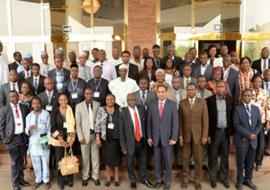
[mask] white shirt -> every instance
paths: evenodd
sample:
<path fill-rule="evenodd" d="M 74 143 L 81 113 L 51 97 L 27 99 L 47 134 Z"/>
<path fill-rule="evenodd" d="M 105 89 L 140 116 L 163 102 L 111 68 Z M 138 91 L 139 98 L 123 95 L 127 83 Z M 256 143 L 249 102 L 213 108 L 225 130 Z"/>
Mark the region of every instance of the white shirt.
<path fill-rule="evenodd" d="M 201 66 L 201 75 L 204 75 L 208 64 L 204 65 L 204 67 L 201 63 L 200 68 Z"/>
<path fill-rule="evenodd" d="M 223 79 L 226 80 L 227 80 L 230 69 L 229 66 L 226 70 L 223 66 Z"/>
<path fill-rule="evenodd" d="M 8 82 L 9 80 L 8 76 L 9 72 L 8 65 L 8 59 L 6 55 L 2 52 L 0 52 L 1 56 L 0 54 L 0 85 L 1 85 Z"/>
<path fill-rule="evenodd" d="M 140 97 L 142 101 L 143 99 L 142 94 L 143 96 L 143 91 L 141 89 L 139 93 L 140 93 Z M 145 90 L 144 93 L 145 93 L 144 96 L 145 97 L 144 100 L 144 102 L 147 98 L 147 90 Z"/>
<path fill-rule="evenodd" d="M 56 67 L 52 64 L 47 64 L 41 63 L 39 64 L 40 66 L 40 74 L 47 77 L 48 75 L 48 73 L 49 71 L 54 69 Z"/>
<path fill-rule="evenodd" d="M 171 74 L 165 74 L 165 82 L 167 82 L 171 87 L 172 85 L 172 81 L 173 75 Z"/>
<path fill-rule="evenodd" d="M 190 105 L 192 105 L 193 106 L 195 102 L 196 96 L 192 98 L 188 98 L 189 100 Z"/>
<path fill-rule="evenodd" d="M 141 125 L 140 116 L 136 105 L 135 108 L 136 109 L 134 109 L 129 106 L 128 105 L 128 109 L 129 109 L 133 124 L 134 128 L 134 134 L 136 135 L 135 121 L 134 112 L 136 112 L 138 117 L 140 130 L 141 138 L 143 134 L 142 133 L 142 129 Z"/>
<path fill-rule="evenodd" d="M 18 82 L 13 83 L 13 82 L 10 81 L 9 84 L 10 82 L 10 91 L 13 90 L 17 90 L 15 91 L 19 92 Z M 14 87 L 13 84 L 15 84 L 15 89 L 12 87 Z"/>
<path fill-rule="evenodd" d="M 113 57 L 109 59 L 108 58 L 108 62 L 113 63 L 114 66 L 116 66 L 122 63 L 122 59 L 119 57 L 118 59 L 114 59 Z"/>
<path fill-rule="evenodd" d="M 144 66 L 144 59 L 140 59 L 140 62 L 136 62 L 135 59 L 131 59 L 130 62 L 131 63 L 132 63 L 138 66 L 139 72 L 142 70 L 143 70 Z"/>
<path fill-rule="evenodd" d="M 217 57 L 219 58 L 215 58 L 213 62 L 213 68 L 218 67 L 223 67 L 223 58 L 221 57 Z M 208 59 L 207 64 L 210 64 L 210 59 Z"/>
<path fill-rule="evenodd" d="M 103 78 L 109 81 L 113 80 L 117 77 L 116 70 L 113 64 L 114 63 L 109 62 L 106 60 L 102 63 L 99 61 L 94 64 L 93 65 L 91 68 L 91 76 L 94 76 L 93 71 L 93 70 L 96 65 L 100 65 L 102 68 L 102 78 Z"/>
<path fill-rule="evenodd" d="M 19 73 L 23 71 L 24 69 L 23 65 L 16 61 L 14 62 L 18 65 L 17 69 L 17 73 Z"/>
<path fill-rule="evenodd" d="M 261 58 L 261 68 L 262 74 L 266 68 L 267 69 L 269 65 L 269 61 L 268 58 L 264 60 L 264 59 Z M 264 67 L 264 64 L 266 60 L 266 67 Z"/>
<path fill-rule="evenodd" d="M 16 112 L 15 105 L 11 103 L 10 105 L 11 105 L 13 113 L 14 120 L 15 126 L 15 130 L 14 134 L 20 134 L 24 132 L 23 120 L 21 111 L 20 106 L 21 105 L 17 104 L 17 108 L 19 115 L 18 119 L 16 116 Z"/>
<path fill-rule="evenodd" d="M 128 105 L 127 102 L 127 96 L 130 92 L 131 93 L 135 92 L 139 90 L 139 88 L 135 80 L 131 79 L 127 77 L 125 81 L 121 81 L 120 77 L 117 78 L 109 82 L 109 86 L 108 84 L 109 89 L 111 92 L 116 98 L 116 103 L 121 107 L 125 107 Z"/>
<path fill-rule="evenodd" d="M 40 76 L 40 75 L 36 76 L 33 76 L 33 86 L 36 87 L 35 84 L 36 78 L 37 80 L 37 87 L 38 87 Z"/>
<path fill-rule="evenodd" d="M 185 78 L 187 77 L 183 77 L 183 79 L 184 89 L 185 89 L 188 83 L 192 82 L 191 79 L 191 77 Z"/>
<path fill-rule="evenodd" d="M 31 70 L 30 68 L 27 72 L 24 68 L 24 72 L 23 70 L 25 79 L 32 77 L 31 76 Z"/>
<path fill-rule="evenodd" d="M 78 77 L 83 79 L 87 82 L 91 79 L 91 75 L 90 74 L 91 68 L 85 65 L 86 66 L 80 66 L 82 65 L 78 64 L 79 70 Z"/>

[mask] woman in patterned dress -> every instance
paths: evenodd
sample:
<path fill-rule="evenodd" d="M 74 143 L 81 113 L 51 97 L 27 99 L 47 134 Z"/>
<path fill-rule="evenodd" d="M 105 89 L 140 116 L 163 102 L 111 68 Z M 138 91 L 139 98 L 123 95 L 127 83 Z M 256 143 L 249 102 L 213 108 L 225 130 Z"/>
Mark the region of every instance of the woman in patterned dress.
<path fill-rule="evenodd" d="M 252 85 L 251 80 L 253 76 L 256 72 L 251 67 L 251 59 L 248 57 L 242 57 L 240 61 L 239 79 L 240 91 L 241 92 L 247 88 L 252 88 Z"/>

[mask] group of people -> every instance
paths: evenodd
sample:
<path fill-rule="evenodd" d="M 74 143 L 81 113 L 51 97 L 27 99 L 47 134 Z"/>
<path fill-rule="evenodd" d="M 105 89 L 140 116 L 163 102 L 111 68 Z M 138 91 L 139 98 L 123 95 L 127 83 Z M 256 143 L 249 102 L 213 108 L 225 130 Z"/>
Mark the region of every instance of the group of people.
<path fill-rule="evenodd" d="M 183 59 L 175 55 L 175 49 L 173 45 L 168 46 L 168 54 L 161 59 L 160 54 L 160 46 L 154 45 L 152 49 L 153 58 L 147 48 L 142 49 L 136 45 L 133 50 L 133 60 L 128 50 L 120 52 L 119 47 L 113 47 L 112 59 L 106 59 L 106 51 L 95 48 L 91 51 L 93 59 L 89 59 L 89 51 L 81 52 L 77 61 L 76 53 L 72 51 L 68 54 L 69 62 L 64 57 L 64 51 L 61 47 L 55 50 L 54 63 L 48 63 L 48 55 L 45 50 L 41 54 L 42 63 L 34 63 L 31 53 L 14 52 L 14 62 L 5 66 L 2 42 L 0 44 L 1 84 L 0 93 L 0 136 L 10 152 L 12 183 L 15 190 L 30 185 L 24 178 L 23 172 L 26 153 L 30 156 L 35 174 L 34 190 L 43 184 L 46 189 L 50 188 L 50 171 L 58 168 L 57 164 L 71 149 L 76 155 L 81 155 L 82 177 L 82 185 L 87 187 L 89 179 L 93 180 L 95 185 L 100 186 L 100 165 L 105 164 L 105 186 L 110 187 L 113 178 L 114 186 L 120 186 L 120 167 L 123 156 L 126 157 L 128 175 L 131 189 L 137 189 L 135 171 L 138 167 L 141 182 L 148 187 L 170 189 L 173 165 L 180 169 L 183 176 L 180 188 L 186 189 L 191 181 L 190 170 L 194 168 L 194 184 L 196 190 L 202 189 L 201 182 L 202 169 L 208 170 L 211 188 L 215 188 L 217 181 L 217 169 L 220 173 L 220 180 L 226 188 L 231 187 L 228 180 L 230 144 L 235 144 L 237 164 L 236 190 L 241 190 L 243 185 L 255 190 L 256 186 L 252 180 L 254 165 L 257 171 L 261 169 L 264 155 L 270 155 L 269 139 L 270 103 L 270 75 L 269 48 L 262 48 L 261 58 L 253 62 L 247 57 L 237 58 L 236 52 L 229 52 L 226 45 L 221 46 L 220 55 L 216 55 L 218 48 L 214 45 L 209 46 L 208 52 L 200 52 L 198 59 L 196 48 L 190 48 Z M 58 169 L 57 180 L 59 189 L 63 189 L 67 185 L 73 187 L 73 175 L 64 176 Z M 147 171 L 154 168 L 155 184 L 150 181 Z M 218 168 L 218 158 L 220 157 L 220 163 Z M 2 70 L 8 69 L 7 74 Z"/>

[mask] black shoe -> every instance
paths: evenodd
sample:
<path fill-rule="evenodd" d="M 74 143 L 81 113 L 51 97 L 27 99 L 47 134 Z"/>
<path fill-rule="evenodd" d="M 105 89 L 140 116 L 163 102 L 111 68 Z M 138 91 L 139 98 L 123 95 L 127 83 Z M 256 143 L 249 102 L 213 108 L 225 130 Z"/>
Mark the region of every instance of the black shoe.
<path fill-rule="evenodd" d="M 67 182 L 67 184 L 69 187 L 73 187 L 73 182 Z"/>
<path fill-rule="evenodd" d="M 105 184 L 106 187 L 109 187 L 110 185 L 110 181 L 106 181 Z"/>
<path fill-rule="evenodd" d="M 210 179 L 210 184 L 212 188 L 216 188 L 216 180 L 215 180 L 211 178 Z"/>
<path fill-rule="evenodd" d="M 165 190 L 169 190 L 170 188 L 170 184 L 168 183 L 166 183 L 163 188 Z"/>
<path fill-rule="evenodd" d="M 250 188 L 250 189 L 255 190 L 257 189 L 257 186 L 251 181 L 244 181 L 244 183 L 242 183 Z"/>
<path fill-rule="evenodd" d="M 195 168 L 194 164 L 190 164 L 189 166 L 191 171 L 192 170 Z"/>
<path fill-rule="evenodd" d="M 131 185 L 130 186 L 132 190 L 136 190 L 137 188 L 136 183 L 131 183 Z"/>
<path fill-rule="evenodd" d="M 115 181 L 114 184 L 115 187 L 119 187 L 120 185 L 119 181 Z"/>
<path fill-rule="evenodd" d="M 208 166 L 205 164 L 203 164 L 202 168 L 204 171 L 208 171 Z"/>
<path fill-rule="evenodd" d="M 47 190 L 51 188 L 51 184 L 48 182 L 49 183 L 44 183 L 44 189 Z"/>
<path fill-rule="evenodd" d="M 142 180 L 142 184 L 146 185 L 148 188 L 153 188 L 154 186 L 151 182 L 151 181 L 147 179 L 143 181 Z"/>
<path fill-rule="evenodd" d="M 19 186 L 14 186 L 14 188 L 12 189 L 17 190 L 21 190 L 21 187 Z"/>
<path fill-rule="evenodd" d="M 99 179 L 95 180 L 93 179 L 95 186 L 100 186 L 100 182 Z"/>
<path fill-rule="evenodd" d="M 147 170 L 152 171 L 154 170 L 154 167 L 152 165 L 148 165 L 147 168 Z"/>
<path fill-rule="evenodd" d="M 87 186 L 88 184 L 88 180 L 82 180 L 82 186 Z"/>
<path fill-rule="evenodd" d="M 227 180 L 223 180 L 221 181 L 225 188 L 230 188 L 230 185 L 228 181 Z"/>
<path fill-rule="evenodd" d="M 32 187 L 32 189 L 38 189 L 42 184 L 42 182 L 38 183 L 35 183 Z"/>
<path fill-rule="evenodd" d="M 31 185 L 31 184 L 24 180 L 21 180 L 20 185 L 26 187 L 30 187 Z"/>
<path fill-rule="evenodd" d="M 156 182 L 153 187 L 156 189 L 159 189 L 161 187 L 161 183 L 160 182 Z"/>
<path fill-rule="evenodd" d="M 237 190 L 242 190 L 243 189 L 242 184 L 236 184 L 235 187 Z"/>

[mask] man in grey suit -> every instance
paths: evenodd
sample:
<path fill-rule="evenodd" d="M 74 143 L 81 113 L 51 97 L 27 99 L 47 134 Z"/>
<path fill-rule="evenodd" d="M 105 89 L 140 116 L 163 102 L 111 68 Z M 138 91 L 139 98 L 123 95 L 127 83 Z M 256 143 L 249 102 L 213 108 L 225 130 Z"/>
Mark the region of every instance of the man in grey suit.
<path fill-rule="evenodd" d="M 232 96 L 235 97 L 235 100 L 238 101 L 239 93 L 240 89 L 239 82 L 239 72 L 229 66 L 231 66 L 231 57 L 228 55 L 223 57 L 223 80 L 227 81 L 227 83 L 228 85 Z"/>
<path fill-rule="evenodd" d="M 211 80 L 213 67 L 211 64 L 207 64 L 208 58 L 208 54 L 206 52 L 202 52 L 200 56 L 200 64 L 198 64 L 193 73 L 193 77 L 197 79 L 198 77 L 202 75 L 203 77 L 204 75 L 207 81 Z"/>
<path fill-rule="evenodd" d="M 170 189 L 170 184 L 172 180 L 172 148 L 175 143 L 176 145 L 177 137 L 178 139 L 179 123 L 178 114 L 177 110 L 176 105 L 173 101 L 166 99 L 167 95 L 167 90 L 166 86 L 162 85 L 157 85 L 157 95 L 158 99 L 154 100 L 155 101 L 150 102 L 148 109 L 147 130 L 148 142 L 149 146 L 154 146 L 154 158 L 155 168 L 156 182 L 155 187 L 160 189 L 162 180 L 162 161 L 164 161 L 165 169 L 166 170 L 164 178 L 164 190 Z"/>
<path fill-rule="evenodd" d="M 9 98 L 10 104 L 6 105 L 0 109 L 0 135 L 7 147 L 11 158 L 11 171 L 12 183 L 14 190 L 19 190 L 22 188 L 19 186 L 30 186 L 30 184 L 24 180 L 23 166 L 24 161 L 24 157 L 26 153 L 25 147 L 26 141 L 25 134 L 24 136 L 26 122 L 25 124 L 26 115 L 28 114 L 28 110 L 25 106 L 18 104 L 19 96 L 17 91 L 13 90 L 9 92 Z"/>
<path fill-rule="evenodd" d="M 257 189 L 256 185 L 252 182 L 253 170 L 255 159 L 257 144 L 257 137 L 261 130 L 262 125 L 261 122 L 261 118 L 259 108 L 251 104 L 252 92 L 250 89 L 245 89 L 242 94 L 243 103 L 236 106 L 234 112 L 233 116 L 233 120 L 235 135 L 236 154 L 237 162 L 237 175 L 236 190 L 242 190 L 242 184 L 243 184 L 254 190 Z M 243 169 L 245 172 L 245 176 L 243 176 Z"/>
<path fill-rule="evenodd" d="M 136 98 L 135 93 L 132 93 L 127 96 L 128 107 L 123 108 L 120 114 L 120 143 L 123 154 L 127 156 L 127 160 L 128 174 L 131 185 L 131 190 L 135 190 L 136 188 L 135 163 L 136 159 L 139 164 L 139 170 L 141 179 L 143 184 L 151 188 L 152 186 L 151 182 L 147 179 L 146 160 L 147 160 L 146 147 L 147 140 L 146 133 L 146 111 L 144 105 L 136 105 Z"/>
<path fill-rule="evenodd" d="M 101 106 L 99 103 L 93 100 L 94 91 L 89 87 L 84 88 L 84 96 L 85 100 L 78 104 L 77 103 L 75 115 L 76 123 L 76 130 L 78 137 L 78 139 L 81 145 L 82 161 L 82 185 L 87 187 L 89 176 L 89 171 L 90 166 L 89 164 L 91 160 L 92 166 L 92 178 L 94 181 L 95 185 L 100 185 L 99 176 L 99 168 L 100 164 L 99 157 L 99 149 L 96 144 L 95 132 L 94 131 L 95 121 L 97 109 Z M 91 159 L 89 160 L 90 155 L 91 155 Z"/>
<path fill-rule="evenodd" d="M 149 84 L 148 79 L 144 78 L 141 78 L 139 82 L 139 84 L 140 90 L 139 90 L 135 92 L 136 100 L 136 104 L 139 105 L 144 105 L 146 109 L 147 109 L 147 108 L 149 104 L 152 100 L 156 99 L 156 95 L 152 92 L 148 90 L 149 86 Z"/>
<path fill-rule="evenodd" d="M 183 71 L 183 76 L 182 78 L 180 87 L 183 89 L 186 89 L 187 84 L 192 83 L 196 84 L 196 79 L 192 77 L 192 68 L 191 66 L 186 64 L 185 66 L 184 64 Z"/>
<path fill-rule="evenodd" d="M 0 91 L 0 107 L 2 107 L 8 104 L 9 104 L 9 93 L 11 90 L 15 90 L 15 91 L 19 92 L 19 89 L 18 74 L 16 70 L 17 69 L 10 69 L 9 74 L 9 82 L 2 85 L 1 84 Z"/>

